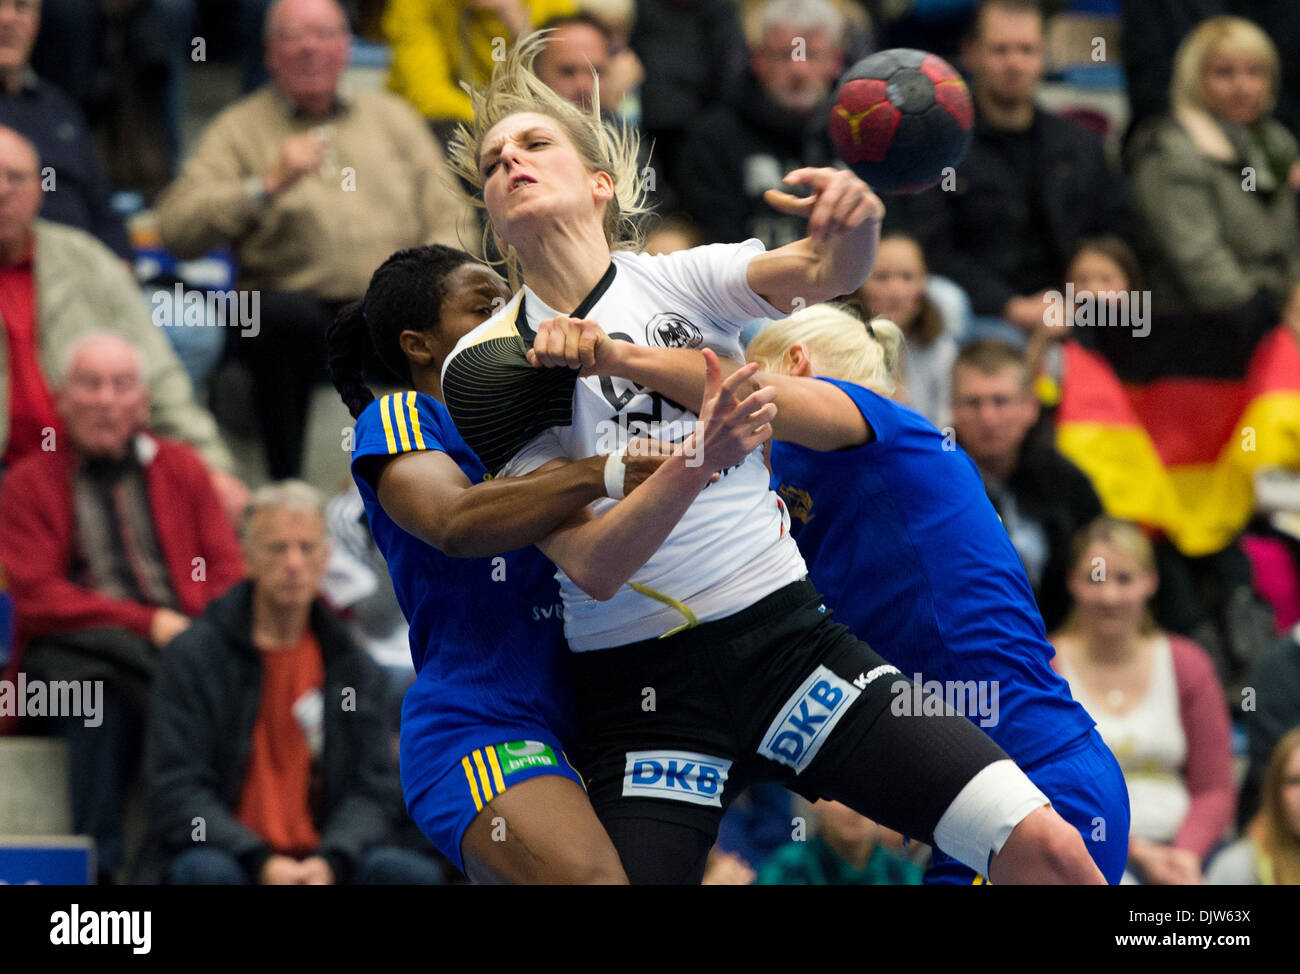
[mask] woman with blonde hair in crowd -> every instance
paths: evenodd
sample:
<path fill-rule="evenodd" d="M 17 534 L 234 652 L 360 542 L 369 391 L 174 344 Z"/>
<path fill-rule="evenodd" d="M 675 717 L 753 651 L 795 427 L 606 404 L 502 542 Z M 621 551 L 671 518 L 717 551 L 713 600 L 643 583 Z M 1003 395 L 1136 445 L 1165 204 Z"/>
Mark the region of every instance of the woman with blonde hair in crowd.
<path fill-rule="evenodd" d="M 1270 758 L 1261 788 L 1261 808 L 1245 831 L 1245 835 L 1213 859 L 1206 876 L 1206 883 L 1218 885 L 1300 885 L 1300 726 L 1296 726 L 1279 740 Z"/>
<path fill-rule="evenodd" d="M 1018 764 L 1080 835 L 1106 879 L 1118 883 L 1126 859 L 1128 810 L 1122 774 L 1083 708 L 1071 700 L 1066 682 L 1051 670 L 1051 648 L 1022 564 L 987 496 L 977 468 L 962 450 L 921 415 L 889 399 L 897 386 L 902 334 L 896 323 L 880 317 L 866 324 L 840 307 L 817 304 L 767 326 L 749 344 L 746 355 L 764 371 L 754 380 L 775 389 L 778 412 L 770 458 L 773 486 L 790 510 L 792 535 L 836 619 L 879 650 L 892 666 L 858 677 L 861 682 L 886 677 L 897 713 L 920 713 L 921 697 L 910 687 L 939 688 L 951 707 L 984 729 Z M 694 350 L 632 349 L 623 342 L 596 339 L 596 369 L 656 388 L 687 406 L 699 404 L 703 388 Z M 980 881 L 971 870 L 936 848 L 925 882 L 962 885 Z"/>
<path fill-rule="evenodd" d="M 1280 77 L 1279 54 L 1269 37 L 1251 21 L 1223 15 L 1203 21 L 1181 42 L 1175 59 L 1170 114 L 1147 121 L 1135 133 L 1127 154 L 1136 222 L 1148 261 L 1153 298 L 1160 311 L 1210 311 L 1238 307 L 1254 298 L 1273 315 L 1289 286 L 1300 274 L 1300 229 L 1297 224 L 1296 195 L 1300 180 L 1296 138 L 1272 117 Z"/>
<path fill-rule="evenodd" d="M 1074 539 L 1067 586 L 1075 604 L 1064 628 L 1051 639 L 1057 650 L 1056 668 L 1067 678 L 1074 696 L 1096 720 L 1100 732 L 1124 769 L 1132 814 L 1128 880 L 1154 884 L 1200 884 L 1202 863 L 1227 832 L 1235 806 L 1229 719 L 1223 691 L 1210 656 L 1192 640 L 1159 630 L 1147 606 L 1158 585 L 1153 548 L 1139 526 L 1104 515 L 1083 529 Z"/>

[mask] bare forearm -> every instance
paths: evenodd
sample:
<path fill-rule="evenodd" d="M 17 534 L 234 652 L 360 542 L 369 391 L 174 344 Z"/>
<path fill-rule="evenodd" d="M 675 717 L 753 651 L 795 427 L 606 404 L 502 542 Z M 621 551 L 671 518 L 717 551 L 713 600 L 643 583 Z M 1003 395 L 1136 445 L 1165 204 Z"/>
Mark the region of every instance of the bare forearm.
<path fill-rule="evenodd" d="M 560 532 L 542 546 L 542 550 L 558 564 L 580 588 L 599 601 L 611 598 L 645 563 L 658 550 L 699 493 L 710 481 L 713 472 L 696 457 L 690 460 L 682 453 L 669 459 L 641 486 L 601 516 Z"/>
<path fill-rule="evenodd" d="M 604 457 L 593 457 L 554 469 L 518 478 L 502 478 L 475 485 L 459 493 L 441 519 L 437 538 L 430 539 L 442 552 L 453 557 L 484 557 L 536 544 L 557 530 L 589 503 L 604 496 Z"/>
<path fill-rule="evenodd" d="M 772 424 L 774 438 L 820 450 L 835 450 L 860 445 L 869 441 L 869 432 L 860 413 L 848 398 L 832 386 L 813 380 L 760 372 L 749 381 L 750 387 L 741 390 L 742 395 L 763 385 L 776 389 L 777 415 Z M 616 375 L 655 390 L 698 413 L 704 394 L 705 370 L 702 353 L 688 349 L 662 349 L 621 343 L 610 371 Z M 733 373 L 739 364 L 722 358 L 721 365 L 726 374 Z"/>

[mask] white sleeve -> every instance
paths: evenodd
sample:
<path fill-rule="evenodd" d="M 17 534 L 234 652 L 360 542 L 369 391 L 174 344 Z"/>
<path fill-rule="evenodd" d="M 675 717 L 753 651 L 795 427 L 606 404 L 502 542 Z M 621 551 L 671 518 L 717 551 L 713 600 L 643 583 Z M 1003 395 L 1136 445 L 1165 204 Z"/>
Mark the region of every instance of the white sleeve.
<path fill-rule="evenodd" d="M 553 459 L 568 457 L 560 441 L 555 427 L 551 427 L 536 436 L 511 458 L 496 476 L 500 478 L 525 476 Z"/>
<path fill-rule="evenodd" d="M 789 314 L 773 306 L 756 293 L 748 284 L 747 271 L 750 261 L 766 249 L 760 240 L 752 238 L 742 243 L 705 245 L 650 259 L 658 261 L 655 269 L 657 281 L 686 304 L 695 308 L 719 330 L 737 336 L 745 324 L 754 319 L 780 319 Z"/>

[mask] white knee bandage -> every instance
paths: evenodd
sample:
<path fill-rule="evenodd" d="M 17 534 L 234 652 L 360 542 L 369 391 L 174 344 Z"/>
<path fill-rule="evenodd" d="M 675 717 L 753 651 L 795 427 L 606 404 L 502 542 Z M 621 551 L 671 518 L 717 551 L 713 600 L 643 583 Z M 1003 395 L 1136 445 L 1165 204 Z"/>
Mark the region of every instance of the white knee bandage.
<path fill-rule="evenodd" d="M 1051 802 L 1009 758 L 988 765 L 966 784 L 944 813 L 934 831 L 936 844 L 942 851 L 987 878 L 990 857 L 1000 851 L 1014 829 L 1030 812 Z"/>

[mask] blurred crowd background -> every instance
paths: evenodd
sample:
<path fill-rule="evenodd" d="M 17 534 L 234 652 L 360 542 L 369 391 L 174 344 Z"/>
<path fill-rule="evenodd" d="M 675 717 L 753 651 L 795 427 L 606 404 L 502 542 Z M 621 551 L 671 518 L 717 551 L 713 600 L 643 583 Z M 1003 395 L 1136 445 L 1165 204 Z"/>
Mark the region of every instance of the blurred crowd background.
<path fill-rule="evenodd" d="M 907 336 L 902 397 L 970 453 L 1025 565 L 1063 673 L 1125 768 L 1133 810 L 1129 879 L 1147 883 L 1300 883 L 1300 85 L 1286 54 L 1300 48 L 1300 18 L 1289 0 L 190 0 L 0 0 L 0 657 L 7 680 L 103 680 L 101 722 L 0 711 L 0 835 L 89 835 L 99 882 L 440 882 L 457 878 L 404 816 L 394 762 L 400 696 L 412 678 L 404 624 L 348 474 L 351 421 L 326 381 L 325 331 L 341 304 L 360 297 L 373 269 L 395 249 L 435 242 L 480 252 L 481 217 L 456 190 L 443 147 L 471 109 L 462 85 L 480 83 L 524 33 L 552 29 L 536 71 L 559 94 L 642 134 L 643 175 L 658 210 L 644 226 L 650 253 L 756 237 L 771 249 L 803 236 L 803 224 L 762 202 L 792 168 L 839 165 L 826 125 L 839 76 L 867 54 L 900 45 L 939 53 L 964 73 L 976 106 L 971 152 L 937 188 L 886 198 L 884 237 L 870 280 L 841 301 L 863 318 L 890 317 Z M 830 802 L 807 807 L 778 787 L 744 793 L 725 821 L 707 883 L 917 883 L 928 851 Z M 342 722 L 321 700 L 340 687 L 355 689 L 368 719 Z M 206 803 L 204 846 L 181 851 L 194 802 Z"/>

